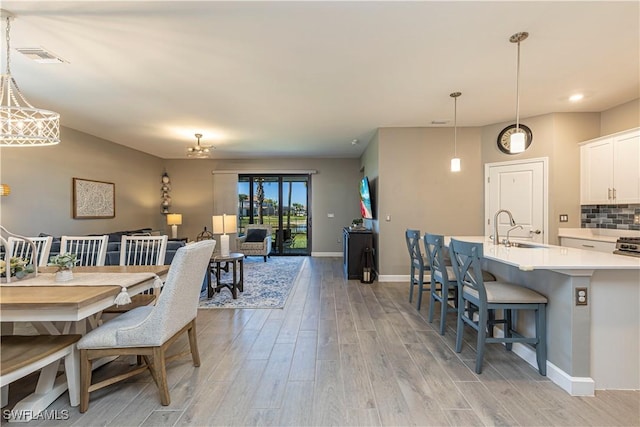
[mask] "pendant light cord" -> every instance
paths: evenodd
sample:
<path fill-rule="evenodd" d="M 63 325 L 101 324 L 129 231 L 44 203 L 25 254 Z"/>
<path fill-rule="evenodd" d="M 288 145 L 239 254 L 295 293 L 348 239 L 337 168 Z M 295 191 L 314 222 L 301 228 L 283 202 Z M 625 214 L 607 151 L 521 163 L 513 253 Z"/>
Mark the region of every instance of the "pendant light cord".
<path fill-rule="evenodd" d="M 458 158 L 457 157 L 457 97 L 454 97 L 454 157 Z"/>
<path fill-rule="evenodd" d="M 517 62 L 516 85 L 516 132 L 519 132 L 519 87 L 520 65 L 520 41 L 518 41 L 517 44 Z"/>
<path fill-rule="evenodd" d="M 7 16 L 6 21 L 7 22 L 6 29 L 6 37 L 5 35 L 6 41 L 7 50 L 6 55 L 6 66 L 7 74 L 11 75 L 10 62 L 10 29 L 11 25 L 10 22 L 11 18 Z"/>

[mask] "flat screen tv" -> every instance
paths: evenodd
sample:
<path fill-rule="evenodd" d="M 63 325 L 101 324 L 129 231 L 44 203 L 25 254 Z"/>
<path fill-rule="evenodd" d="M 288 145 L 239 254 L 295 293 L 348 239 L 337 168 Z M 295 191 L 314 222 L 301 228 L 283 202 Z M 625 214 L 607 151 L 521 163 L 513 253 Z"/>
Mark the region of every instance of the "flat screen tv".
<path fill-rule="evenodd" d="M 369 182 L 368 178 L 364 177 L 360 182 L 359 188 L 360 198 L 360 209 L 362 218 L 369 219 L 373 219 L 372 201 L 371 196 Z"/>

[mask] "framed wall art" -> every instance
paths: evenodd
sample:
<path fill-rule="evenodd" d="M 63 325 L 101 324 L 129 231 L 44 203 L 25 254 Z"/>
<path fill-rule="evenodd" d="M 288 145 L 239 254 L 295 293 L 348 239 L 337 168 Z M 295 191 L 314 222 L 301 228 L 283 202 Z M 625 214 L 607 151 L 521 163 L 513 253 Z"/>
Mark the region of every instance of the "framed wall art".
<path fill-rule="evenodd" d="M 77 178 L 73 178 L 73 218 L 78 219 L 90 219 L 115 218 L 115 184 L 111 183 Z"/>

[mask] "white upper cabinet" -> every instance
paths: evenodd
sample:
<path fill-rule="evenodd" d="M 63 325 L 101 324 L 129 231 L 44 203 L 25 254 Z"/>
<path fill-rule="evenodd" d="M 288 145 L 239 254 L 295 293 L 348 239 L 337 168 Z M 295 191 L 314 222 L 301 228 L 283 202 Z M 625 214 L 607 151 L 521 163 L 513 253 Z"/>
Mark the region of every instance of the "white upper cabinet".
<path fill-rule="evenodd" d="M 623 204 L 640 203 L 640 128 L 630 131 L 624 132 L 586 142 L 581 145 L 581 205 L 607 204 Z"/>

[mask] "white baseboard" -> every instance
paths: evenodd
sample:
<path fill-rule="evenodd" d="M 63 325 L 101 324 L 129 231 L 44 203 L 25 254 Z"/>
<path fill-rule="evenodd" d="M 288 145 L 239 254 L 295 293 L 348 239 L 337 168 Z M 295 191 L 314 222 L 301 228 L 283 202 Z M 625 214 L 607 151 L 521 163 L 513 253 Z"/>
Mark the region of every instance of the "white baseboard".
<path fill-rule="evenodd" d="M 337 257 L 342 258 L 343 256 L 343 252 L 311 252 L 311 256 L 314 257 Z"/>
<path fill-rule="evenodd" d="M 379 275 L 377 279 L 378 282 L 407 282 L 408 284 L 410 276 L 408 275 Z"/>
<path fill-rule="evenodd" d="M 571 395 L 574 396 L 595 396 L 595 381 L 589 377 L 572 377 L 557 366 L 547 360 L 546 366 L 547 370 L 547 378 Z M 512 351 L 537 370 L 538 368 L 535 350 L 527 345 L 520 343 L 513 343 Z M 504 336 L 501 328 L 494 327 L 494 336 L 499 337 Z"/>

